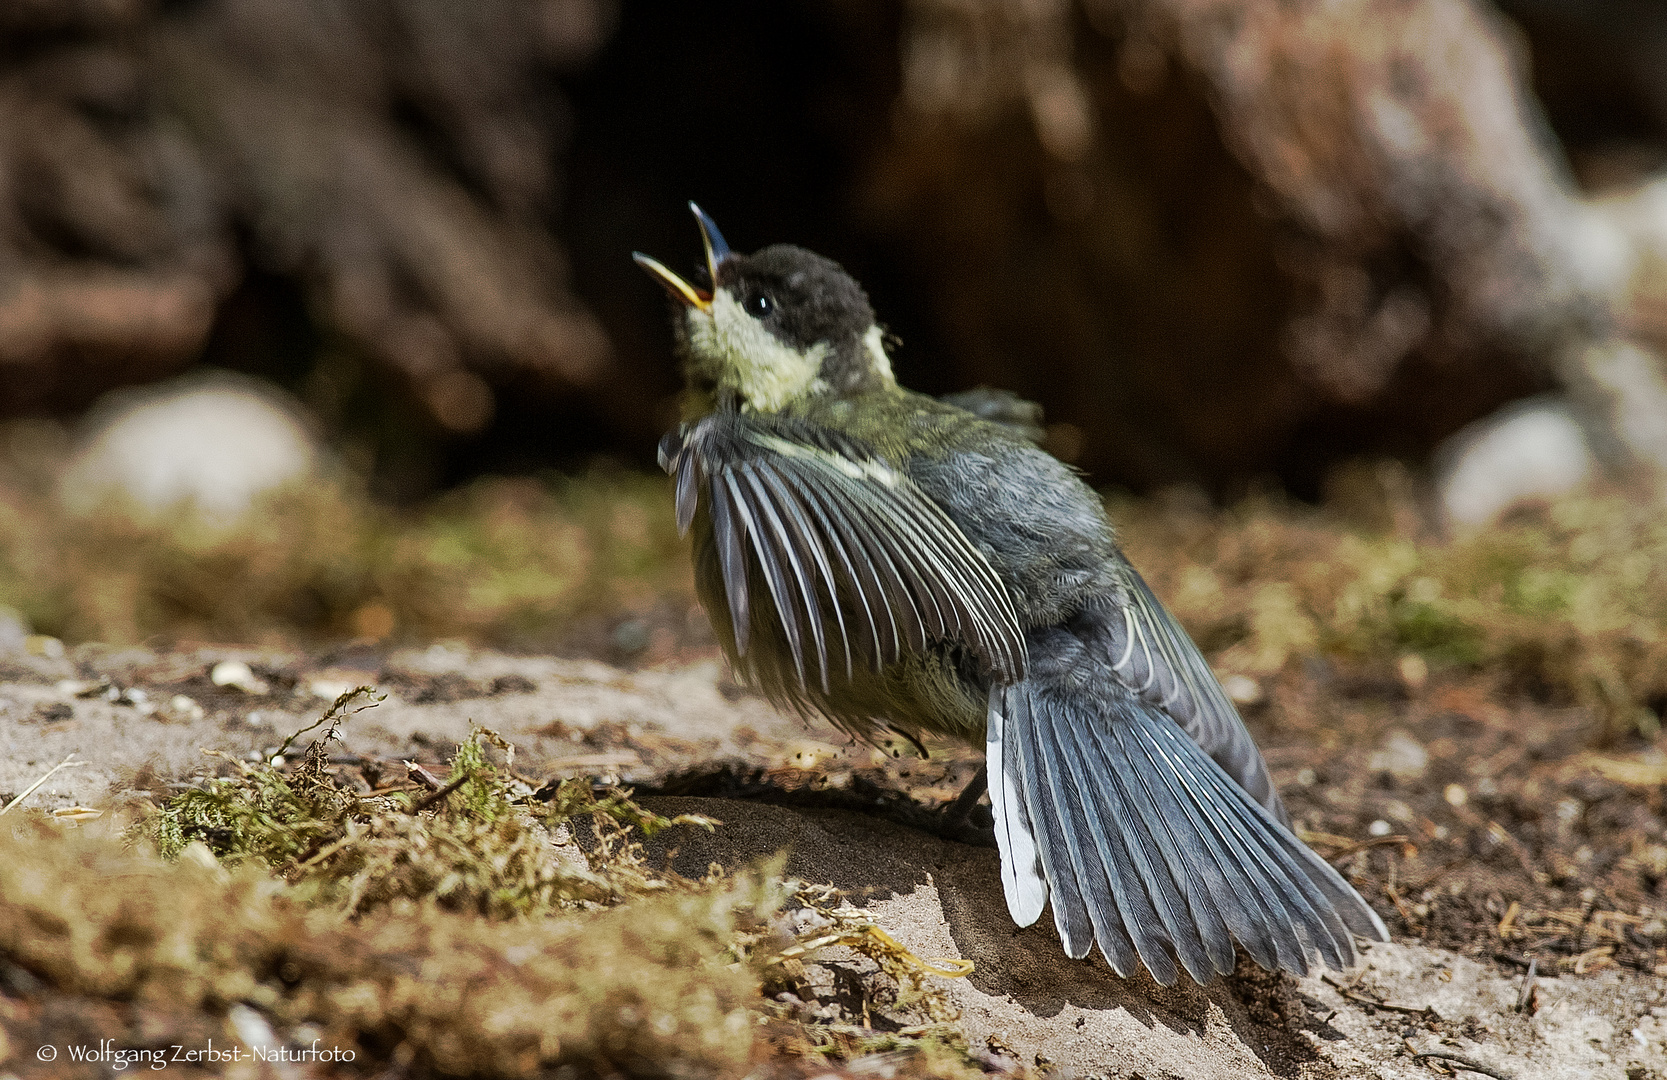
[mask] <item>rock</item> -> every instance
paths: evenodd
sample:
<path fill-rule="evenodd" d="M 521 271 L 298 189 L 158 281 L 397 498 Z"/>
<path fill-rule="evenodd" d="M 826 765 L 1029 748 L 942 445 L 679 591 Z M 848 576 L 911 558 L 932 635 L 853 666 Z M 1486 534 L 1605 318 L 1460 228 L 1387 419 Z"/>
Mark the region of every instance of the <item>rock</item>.
<path fill-rule="evenodd" d="M 1422 776 L 1428 767 L 1429 757 L 1427 750 L 1405 731 L 1395 730 L 1388 733 L 1381 748 L 1372 754 L 1369 761 L 1369 768 L 1375 772 L 1388 772 L 1398 780 L 1407 781 L 1414 780 Z"/>
<path fill-rule="evenodd" d="M 312 476 L 321 460 L 318 444 L 302 420 L 302 408 L 271 384 L 227 372 L 189 375 L 141 389 L 118 390 L 101 399 L 83 423 L 78 449 L 58 481 L 59 502 L 72 513 L 86 516 L 115 497 L 140 519 L 158 519 L 189 503 L 207 521 L 229 525 L 265 493 Z"/>
<path fill-rule="evenodd" d="M 1047 1059 L 1062 1079 L 1097 1076 L 1261 1080 L 1290 1076 L 1414 1080 L 1435 1075 L 1414 1053 L 1434 1046 L 1523 1080 L 1625 1080 L 1636 1068 L 1657 1076 L 1667 1061 L 1655 1027 L 1637 1019 L 1637 991 L 1618 968 L 1587 976 L 1542 974 L 1537 981 L 1545 1006 L 1533 1015 L 1516 1011 L 1522 976 L 1452 952 L 1403 942 L 1369 944 L 1356 971 L 1342 977 L 1317 971 L 1303 978 L 1267 973 L 1244 960 L 1235 974 L 1201 987 L 1183 979 L 1173 987 L 1159 987 L 1143 971 L 1128 980 L 1117 977 L 1097 952 L 1082 960 L 1067 959 L 1048 914 L 1030 928 L 1014 927 L 1003 897 L 996 851 L 943 841 L 876 818 L 841 811 L 800 809 L 719 799 L 647 798 L 643 804 L 661 814 L 699 813 L 723 822 L 713 831 L 676 826 L 647 841 L 651 864 L 665 858 L 682 874 L 702 874 L 712 862 L 734 869 L 786 851 L 788 874 L 847 890 L 886 933 L 919 957 L 972 959 L 972 974 L 938 983 L 961 1014 L 958 1025 L 972 1045 L 999 1045 L 1024 1062 Z M 854 971 L 862 959 L 842 948 L 829 948 L 815 960 Z M 1416 1017 L 1419 1044 L 1409 1044 L 1409 1018 Z"/>
<path fill-rule="evenodd" d="M 211 682 L 218 687 L 231 687 L 252 695 L 263 695 L 269 692 L 268 684 L 256 676 L 248 664 L 240 660 L 226 660 L 215 665 L 212 669 L 210 675 Z"/>
<path fill-rule="evenodd" d="M 1582 428 L 1567 403 L 1557 396 L 1542 396 L 1518 402 L 1460 430 L 1437 451 L 1437 488 L 1442 512 L 1450 530 L 1467 531 L 1487 526 L 1515 506 L 1536 501 L 1549 501 L 1573 491 L 1594 475 L 1597 464 Z"/>

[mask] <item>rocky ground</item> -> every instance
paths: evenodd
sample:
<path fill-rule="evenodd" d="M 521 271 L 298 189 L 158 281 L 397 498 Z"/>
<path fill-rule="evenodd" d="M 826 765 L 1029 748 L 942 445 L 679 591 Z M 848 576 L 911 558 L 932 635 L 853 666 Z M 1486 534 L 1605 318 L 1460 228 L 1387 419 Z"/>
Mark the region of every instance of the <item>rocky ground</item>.
<path fill-rule="evenodd" d="M 1203 988 L 1117 979 L 1100 959 L 1068 961 L 1049 922 L 1019 931 L 1004 912 L 994 851 L 942 840 L 922 829 L 925 808 L 951 796 L 978 766 L 977 753 L 949 746 L 870 748 L 778 712 L 732 685 L 716 659 L 686 656 L 660 667 L 626 670 L 596 661 L 506 655 L 446 645 L 391 652 L 365 648 L 317 656 L 208 648 L 162 652 L 60 647 L 37 639 L 0 659 L 0 805 L 67 760 L 19 809 L 53 814 L 66 830 L 88 814 L 157 800 L 229 765 L 203 751 L 267 760 L 345 688 L 373 684 L 387 697 L 349 721 L 333 759 L 375 788 L 442 764 L 475 724 L 493 729 L 516 746 L 515 770 L 534 779 L 583 776 L 635 786 L 645 805 L 663 813 L 701 812 L 724 823 L 711 833 L 685 827 L 657 837 L 651 854 L 687 875 L 789 851 L 789 873 L 846 890 L 900 943 L 921 957 L 973 960 L 970 976 L 943 981 L 968 1040 L 997 1060 L 1050 1066 L 1071 1077 L 1403 1077 L 1458 1074 L 1531 1077 L 1667 1077 L 1667 926 L 1656 890 L 1667 874 L 1659 812 L 1667 762 L 1642 742 L 1597 755 L 1578 717 L 1546 707 L 1501 707 L 1480 685 L 1418 678 L 1359 686 L 1317 662 L 1238 692 L 1297 819 L 1314 846 L 1352 876 L 1389 923 L 1396 941 L 1370 948 L 1358 970 L 1293 980 L 1244 965 L 1237 976 Z M 870 961 L 834 947 L 779 999 L 806 1010 L 864 1003 Z M 27 1075 L 30 1048 L 13 1045 L 11 1070 Z"/>

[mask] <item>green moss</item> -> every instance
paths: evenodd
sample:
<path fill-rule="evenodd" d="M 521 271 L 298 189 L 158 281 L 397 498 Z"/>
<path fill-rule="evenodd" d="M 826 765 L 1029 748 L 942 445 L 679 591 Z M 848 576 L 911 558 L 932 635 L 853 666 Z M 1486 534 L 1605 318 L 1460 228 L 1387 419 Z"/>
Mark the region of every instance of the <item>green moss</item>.
<path fill-rule="evenodd" d="M 422 901 L 498 919 L 549 911 L 568 905 L 612 901 L 660 886 L 635 853 L 627 830 L 650 832 L 676 824 L 713 825 L 700 817 L 663 818 L 639 807 L 617 789 L 598 796 L 587 782 L 570 781 L 560 786 L 549 803 L 535 797 L 534 786 L 512 773 L 513 747 L 491 731 L 476 728 L 454 755 L 444 787 L 432 791 L 414 783 L 410 790 L 371 796 L 358 795 L 327 767 L 325 746 L 338 738 L 338 726 L 370 691 L 362 687 L 339 698 L 319 724 L 327 728 L 296 769 L 226 759 L 237 773 L 174 796 L 136 828 L 164 858 L 177 859 L 193 842 L 203 844 L 222 865 L 252 864 L 278 875 L 312 903 L 339 904 L 355 916 L 404 901 Z M 571 843 L 576 831 L 589 827 L 597 840 L 584 849 Z M 506 760 L 501 767 L 490 760 L 489 747 L 496 747 Z"/>
<path fill-rule="evenodd" d="M 271 496 L 232 529 L 212 526 L 185 508 L 158 523 L 141 523 L 115 502 L 88 519 L 68 519 L 47 494 L 9 474 L 0 461 L 0 591 L 35 630 L 70 640 L 133 643 L 157 637 L 294 644 L 334 637 L 462 638 L 503 644 L 550 637 L 584 614 L 607 613 L 669 597 L 692 601 L 688 560 L 672 525 L 667 488 L 661 478 L 609 471 L 549 480 L 487 478 L 448 494 L 415 512 L 402 513 L 378 504 L 350 483 L 317 483 Z"/>
<path fill-rule="evenodd" d="M 355 793 L 325 752 L 354 712 L 375 703 L 366 687 L 342 695 L 309 731 L 322 731 L 295 766 L 225 760 L 234 773 L 173 797 L 129 831 L 141 842 L 126 856 L 92 843 L 53 847 L 25 834 L 0 847 L 0 960 L 21 964 L 64 992 L 213 1012 L 234 1001 L 254 1005 L 280 1025 L 305 1020 L 371 1053 L 445 1073 L 519 1077 L 567 1063 L 601 1076 L 740 1076 L 763 1057 L 811 1059 L 823 1067 L 881 1054 L 901 1076 L 971 1078 L 984 1071 L 957 1031 L 939 976 L 831 889 L 783 879 L 781 858 L 735 876 L 716 873 L 696 882 L 650 868 L 635 837 L 675 825 L 719 826 L 697 815 L 666 818 L 637 805 L 627 792 L 572 779 L 540 793 L 513 771 L 514 747 L 493 732 L 477 728 L 455 753 L 442 785 L 374 795 Z M 876 962 L 875 988 L 857 1016 L 792 1017 L 760 987 L 788 985 L 832 945 L 846 945 Z M 117 901 L 98 892 L 97 876 L 145 874 L 146 884 Z M 886 1034 L 868 1027 L 870 1005 L 901 1029 Z M 779 912 L 797 909 L 798 936 Z M 48 896 L 57 913 L 43 922 Z"/>
<path fill-rule="evenodd" d="M 760 874 L 662 888 L 621 906 L 575 909 L 556 916 L 490 920 L 419 900 L 344 919 L 339 907 L 309 905 L 252 868 L 229 872 L 198 858 L 160 864 L 152 855 L 60 832 L 13 828 L 0 835 L 0 962 L 29 973 L 30 996 L 65 995 L 79 1012 L 111 1001 L 98 1036 L 122 1045 L 153 1045 L 159 1032 L 201 1029 L 199 1016 L 223 1017 L 229 1008 L 256 1009 L 282 1038 L 306 1024 L 323 1046 L 353 1051 L 362 1071 L 395 1071 L 403 1075 L 535 1076 L 565 1064 L 589 1076 L 713 1077 L 742 1075 L 753 1056 L 757 978 L 752 969 L 735 963 L 730 942 L 770 918 L 781 892 Z M 15 1027 L 9 1045 L 33 1045 L 46 1030 Z M 15 1008 L 0 1016 L 0 1037 L 25 1014 Z"/>
<path fill-rule="evenodd" d="M 1600 714 L 1614 733 L 1654 730 L 1654 707 L 1667 697 L 1667 515 L 1656 500 L 1617 494 L 1569 500 L 1543 513 L 1523 515 L 1485 532 L 1446 543 L 1419 531 L 1416 507 L 1395 505 L 1363 515 L 1380 526 L 1363 528 L 1328 511 L 1263 497 L 1219 513 L 1173 501 L 1119 502 L 1113 506 L 1130 556 L 1222 670 L 1267 677 L 1304 655 L 1319 655 L 1391 674 L 1409 653 L 1423 658 L 1431 671 L 1489 675 L 1506 693 L 1521 687 Z"/>

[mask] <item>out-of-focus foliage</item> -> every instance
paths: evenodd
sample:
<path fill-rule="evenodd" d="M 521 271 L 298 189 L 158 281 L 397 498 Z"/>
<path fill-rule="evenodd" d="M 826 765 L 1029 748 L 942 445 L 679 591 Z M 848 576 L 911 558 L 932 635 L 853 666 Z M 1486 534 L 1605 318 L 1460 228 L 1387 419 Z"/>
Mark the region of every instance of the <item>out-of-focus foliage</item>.
<path fill-rule="evenodd" d="M 687 560 L 670 519 L 664 482 L 637 474 L 596 472 L 559 480 L 482 479 L 410 513 L 389 509 L 349 483 L 325 482 L 270 497 L 235 530 L 203 522 L 187 508 L 161 524 L 146 526 L 114 505 L 86 519 L 66 516 L 51 497 L 25 484 L 0 483 L 0 595 L 37 631 L 75 640 L 135 642 L 152 636 L 275 643 L 346 637 L 459 637 L 504 643 L 546 641 L 579 615 L 630 609 L 658 597 L 692 595 Z"/>
<path fill-rule="evenodd" d="M 610 469 L 566 479 L 483 479 L 412 512 L 376 505 L 349 483 L 325 483 L 275 496 L 235 531 L 204 524 L 186 510 L 160 525 L 139 525 L 115 506 L 89 519 L 69 518 L 25 476 L 0 474 L 0 592 L 34 630 L 76 640 L 135 642 L 154 636 L 296 644 L 355 636 L 428 639 L 445 636 L 515 647 L 552 642 L 578 619 L 671 601 L 679 611 L 693 604 L 688 551 L 676 534 L 666 484 L 659 478 Z M 1341 512 L 1258 496 L 1224 512 L 1170 497 L 1114 505 L 1130 555 L 1223 672 L 1264 676 L 1313 654 L 1392 674 L 1410 654 L 1435 673 L 1455 665 L 1492 672 L 1503 691 L 1596 709 L 1618 730 L 1651 730 L 1667 692 L 1667 518 L 1653 501 L 1616 493 L 1568 500 L 1457 541 L 1439 541 L 1416 524 L 1418 513 L 1404 498 L 1372 524 Z"/>
<path fill-rule="evenodd" d="M 1511 519 L 1491 530 L 1449 542 L 1417 538 L 1404 506 L 1401 529 L 1354 526 L 1336 514 L 1266 497 L 1252 498 L 1228 512 L 1210 512 L 1179 500 L 1120 503 L 1116 509 L 1127 551 L 1224 674 L 1270 675 L 1303 656 L 1321 656 L 1393 678 L 1460 668 L 1488 673 L 1502 692 L 1594 709 L 1617 731 L 1656 732 L 1667 686 L 1667 516 L 1654 502 L 1614 494 L 1575 499 Z"/>

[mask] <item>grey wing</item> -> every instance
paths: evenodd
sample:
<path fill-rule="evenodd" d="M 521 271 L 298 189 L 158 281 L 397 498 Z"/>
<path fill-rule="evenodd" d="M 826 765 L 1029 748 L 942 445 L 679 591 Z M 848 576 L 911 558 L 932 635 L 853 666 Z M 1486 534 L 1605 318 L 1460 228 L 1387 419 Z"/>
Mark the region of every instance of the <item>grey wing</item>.
<path fill-rule="evenodd" d="M 1163 606 L 1137 571 L 1126 563 L 1127 599 L 1120 612 L 1105 616 L 1112 664 L 1120 680 L 1144 700 L 1156 705 L 1176 721 L 1196 743 L 1261 804 L 1288 826 L 1290 819 L 1262 757 L 1238 713 L 1195 644 Z"/>
<path fill-rule="evenodd" d="M 703 498 L 707 506 L 738 654 L 747 655 L 752 618 L 762 598 L 773 608 L 788 642 L 794 678 L 802 689 L 814 677 L 825 693 L 840 670 L 848 680 L 859 664 L 875 671 L 937 641 L 962 640 L 1001 683 L 1023 678 L 1025 642 L 1004 584 L 981 553 L 946 514 L 911 481 L 857 442 L 801 422 L 736 413 L 718 413 L 683 427 L 661 442 L 661 465 L 675 476 L 678 529 L 686 533 Z M 754 597 L 751 581 L 763 580 L 765 597 Z"/>

